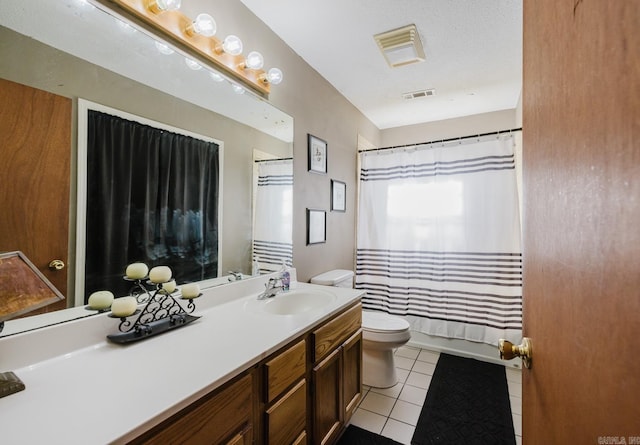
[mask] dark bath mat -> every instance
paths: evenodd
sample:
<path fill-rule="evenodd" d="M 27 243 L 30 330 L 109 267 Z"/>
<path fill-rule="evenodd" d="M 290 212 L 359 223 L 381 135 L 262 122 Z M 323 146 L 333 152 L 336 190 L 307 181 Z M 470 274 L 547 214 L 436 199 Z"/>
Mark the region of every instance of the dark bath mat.
<path fill-rule="evenodd" d="M 337 445 L 402 445 L 391 439 L 363 429 L 353 425 L 349 425 L 337 443 Z"/>
<path fill-rule="evenodd" d="M 429 387 L 427 395 L 412 440 L 412 445 L 453 444 L 464 444 L 511 445 L 516 443 L 505 371 L 503 366 L 441 353 Z"/>

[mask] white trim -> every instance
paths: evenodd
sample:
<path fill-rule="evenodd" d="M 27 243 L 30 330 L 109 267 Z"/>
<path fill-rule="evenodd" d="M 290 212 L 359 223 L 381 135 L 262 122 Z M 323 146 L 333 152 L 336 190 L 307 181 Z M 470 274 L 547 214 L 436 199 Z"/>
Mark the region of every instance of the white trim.
<path fill-rule="evenodd" d="M 76 201 L 77 205 L 76 232 L 76 262 L 75 285 L 75 306 L 84 306 L 85 265 L 86 249 L 86 229 L 87 165 L 87 137 L 88 111 L 92 110 L 105 113 L 153 127 L 209 142 L 217 143 L 219 147 L 218 226 L 218 267 L 217 276 L 221 275 L 222 266 L 221 261 L 222 255 L 223 211 L 223 176 L 224 154 L 224 142 L 216 139 L 139 116 L 80 98 L 78 98 L 78 118 L 77 187 Z"/>

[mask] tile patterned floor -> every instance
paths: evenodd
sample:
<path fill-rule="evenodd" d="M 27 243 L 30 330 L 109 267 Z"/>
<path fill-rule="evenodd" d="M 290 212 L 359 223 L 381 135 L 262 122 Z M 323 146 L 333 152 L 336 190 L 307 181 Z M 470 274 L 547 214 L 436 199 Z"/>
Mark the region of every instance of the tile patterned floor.
<path fill-rule="evenodd" d="M 363 391 L 363 398 L 353 416 L 350 423 L 370 431 L 383 435 L 403 444 L 410 444 L 419 415 L 440 353 L 409 346 L 404 346 L 395 351 L 395 359 L 399 382 L 393 387 L 384 389 L 365 387 Z M 517 444 L 522 445 L 521 370 L 513 368 L 507 368 L 507 378 Z"/>

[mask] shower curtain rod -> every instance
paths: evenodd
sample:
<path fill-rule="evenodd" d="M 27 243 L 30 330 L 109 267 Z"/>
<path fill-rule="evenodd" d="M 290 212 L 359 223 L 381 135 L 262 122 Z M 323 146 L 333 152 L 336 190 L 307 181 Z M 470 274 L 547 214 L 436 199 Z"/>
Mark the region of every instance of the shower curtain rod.
<path fill-rule="evenodd" d="M 498 135 L 504 133 L 510 133 L 520 131 L 522 131 L 522 127 L 518 128 L 506 130 L 495 131 L 487 133 L 478 134 L 452 138 L 444 139 L 432 140 L 434 141 L 416 143 L 385 147 L 378 148 L 366 150 L 359 150 L 357 153 L 378 151 L 394 149 L 399 148 L 412 147 L 422 145 L 427 145 L 437 143 L 441 143 L 455 141 L 459 141 L 474 138 L 476 138 L 493 135 Z"/>

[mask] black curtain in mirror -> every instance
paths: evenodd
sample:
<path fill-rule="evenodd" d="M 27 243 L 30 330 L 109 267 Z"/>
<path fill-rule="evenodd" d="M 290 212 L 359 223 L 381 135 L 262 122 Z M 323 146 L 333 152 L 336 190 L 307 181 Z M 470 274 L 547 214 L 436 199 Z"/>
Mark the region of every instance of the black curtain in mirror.
<path fill-rule="evenodd" d="M 90 294 L 97 290 L 111 290 L 117 297 L 127 294 L 132 285 L 122 280 L 127 265 L 138 261 L 146 263 L 150 268 L 157 265 L 169 265 L 177 282 L 190 282 L 216 277 L 218 266 L 218 210 L 219 146 L 213 143 L 159 129 L 89 109 L 88 119 L 85 302 Z"/>

